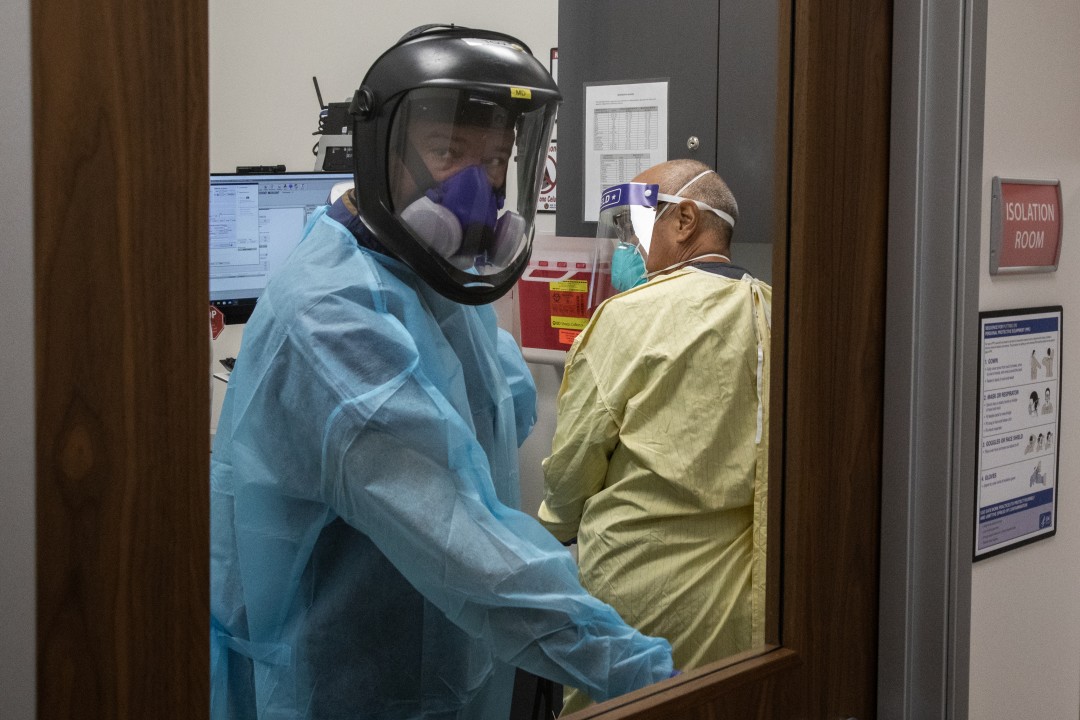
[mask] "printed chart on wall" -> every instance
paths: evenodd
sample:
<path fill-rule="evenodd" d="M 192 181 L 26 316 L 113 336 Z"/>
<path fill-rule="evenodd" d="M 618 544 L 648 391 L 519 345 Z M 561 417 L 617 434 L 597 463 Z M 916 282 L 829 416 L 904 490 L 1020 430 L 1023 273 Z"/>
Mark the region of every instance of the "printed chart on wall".
<path fill-rule="evenodd" d="M 668 82 L 664 80 L 632 83 L 585 83 L 584 177 L 583 221 L 596 222 L 599 216 L 600 200 L 604 190 L 612 185 L 628 182 L 641 172 L 656 164 L 667 160 Z"/>
<path fill-rule="evenodd" d="M 980 313 L 979 445 L 974 560 L 978 560 L 1055 534 L 1057 526 L 1057 485 L 1060 432 L 1062 312 L 1061 306 Z"/>

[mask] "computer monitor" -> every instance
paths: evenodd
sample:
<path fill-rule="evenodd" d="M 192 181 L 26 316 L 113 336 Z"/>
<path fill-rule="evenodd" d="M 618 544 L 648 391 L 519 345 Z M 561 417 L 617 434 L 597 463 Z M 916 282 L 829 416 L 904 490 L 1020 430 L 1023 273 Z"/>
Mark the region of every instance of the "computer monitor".
<path fill-rule="evenodd" d="M 209 212 L 209 273 L 210 301 L 224 314 L 227 325 L 246 322 L 268 282 L 299 242 L 304 228 L 313 211 L 327 203 L 332 188 L 340 183 L 353 180 L 351 173 L 311 173 L 239 174 L 211 174 Z"/>

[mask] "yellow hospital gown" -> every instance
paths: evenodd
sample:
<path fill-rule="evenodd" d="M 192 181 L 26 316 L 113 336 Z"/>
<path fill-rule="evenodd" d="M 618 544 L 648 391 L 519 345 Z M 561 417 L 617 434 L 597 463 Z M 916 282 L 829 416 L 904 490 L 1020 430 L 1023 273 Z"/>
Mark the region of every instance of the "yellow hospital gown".
<path fill-rule="evenodd" d="M 586 590 L 614 607 L 627 622 L 646 634 L 670 640 L 677 669 L 689 669 L 759 645 L 764 641 L 765 558 L 771 287 L 748 277 L 736 280 L 689 268 L 653 280 L 604 303 L 570 349 L 558 401 L 558 422 L 551 455 L 544 461 L 545 497 L 538 514 L 541 522 L 560 540 L 578 539 L 580 575 Z M 564 713 L 589 704 L 585 694 L 568 688 Z"/>

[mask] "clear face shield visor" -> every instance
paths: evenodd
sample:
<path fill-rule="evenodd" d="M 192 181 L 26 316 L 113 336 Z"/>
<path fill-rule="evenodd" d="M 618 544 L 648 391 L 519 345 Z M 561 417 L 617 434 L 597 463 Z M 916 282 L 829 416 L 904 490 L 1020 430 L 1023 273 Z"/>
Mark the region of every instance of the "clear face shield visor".
<path fill-rule="evenodd" d="M 508 93 L 504 101 L 464 90 L 424 88 L 409 91 L 399 105 L 392 122 L 388 153 L 388 179 L 393 213 L 423 249 L 439 263 L 448 277 L 464 286 L 500 283 L 504 273 L 527 261 L 532 239 L 534 218 L 555 107 L 542 106 L 523 111 L 517 110 Z"/>
<path fill-rule="evenodd" d="M 617 291 L 625 291 L 645 282 L 646 278 L 645 268 L 651 245 L 653 227 L 656 221 L 659 196 L 658 185 L 630 182 L 607 188 L 602 195 L 597 230 L 598 246 L 606 254 L 605 261 L 610 261 L 612 284 Z"/>

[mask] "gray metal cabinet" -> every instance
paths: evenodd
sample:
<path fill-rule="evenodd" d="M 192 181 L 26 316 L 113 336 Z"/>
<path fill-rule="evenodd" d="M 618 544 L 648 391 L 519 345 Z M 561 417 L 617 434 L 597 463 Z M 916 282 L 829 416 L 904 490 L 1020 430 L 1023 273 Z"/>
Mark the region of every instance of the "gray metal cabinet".
<path fill-rule="evenodd" d="M 558 119 L 558 207 L 556 226 L 557 235 L 594 236 L 596 224 L 584 222 L 584 89 L 586 83 L 668 80 L 668 110 L 667 159 L 695 158 L 717 169 L 739 200 L 740 214 L 737 243 L 773 241 L 778 188 L 777 162 L 778 52 L 781 31 L 775 2 L 697 0 L 661 3 L 638 0 L 559 0 L 559 85 L 565 98 Z M 687 147 L 691 137 L 698 139 L 696 147 Z"/>

